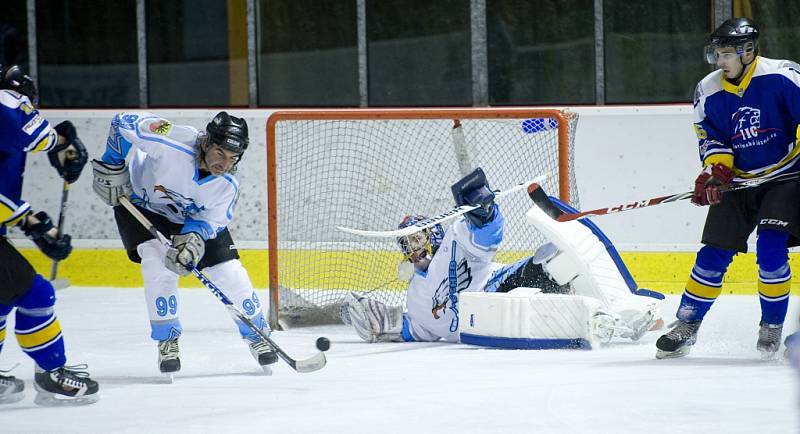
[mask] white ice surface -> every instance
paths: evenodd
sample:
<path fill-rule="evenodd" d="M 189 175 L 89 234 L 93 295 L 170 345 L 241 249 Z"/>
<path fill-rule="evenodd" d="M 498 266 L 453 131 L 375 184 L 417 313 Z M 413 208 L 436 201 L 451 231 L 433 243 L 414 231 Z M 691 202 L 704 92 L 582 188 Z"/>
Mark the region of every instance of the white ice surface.
<path fill-rule="evenodd" d="M 57 312 L 65 334 L 69 363 L 88 363 L 91 374 L 100 384 L 101 400 L 93 406 L 70 408 L 41 408 L 33 405 L 32 361 L 21 352 L 13 336 L 13 317 L 0 361 L 0 370 L 21 363 L 12 373 L 26 381 L 26 398 L 21 402 L 0 406 L 0 433 L 181 433 L 186 432 L 231 433 L 541 433 L 798 433 L 797 375 L 784 361 L 762 362 L 755 348 L 759 312 L 757 296 L 724 296 L 718 300 L 700 330 L 699 341 L 688 358 L 656 361 L 654 343 L 661 332 L 651 332 L 637 343 L 621 342 L 593 351 L 523 351 L 495 350 L 449 344 L 365 344 L 345 325 L 279 331 L 273 335 L 286 351 L 301 358 L 313 354 L 315 337 L 323 335 L 332 340 L 327 367 L 315 373 L 297 374 L 280 361 L 270 378 L 261 374 L 221 304 L 203 289 L 182 290 L 182 317 L 184 328 L 181 346 L 183 368 L 172 384 L 163 384 L 157 369 L 155 344 L 150 340 L 142 289 L 72 287 L 58 292 Z M 787 332 L 797 329 L 797 297 L 792 298 Z M 679 298 L 669 297 L 663 313 L 670 321 Z"/>

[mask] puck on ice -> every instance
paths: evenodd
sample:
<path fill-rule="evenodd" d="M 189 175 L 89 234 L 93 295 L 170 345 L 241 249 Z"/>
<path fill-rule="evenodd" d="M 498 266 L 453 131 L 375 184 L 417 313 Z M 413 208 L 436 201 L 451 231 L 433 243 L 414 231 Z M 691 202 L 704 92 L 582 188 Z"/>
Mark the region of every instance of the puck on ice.
<path fill-rule="evenodd" d="M 323 351 L 327 351 L 330 347 L 330 340 L 324 337 L 319 337 L 316 341 L 316 346 L 318 350 Z"/>

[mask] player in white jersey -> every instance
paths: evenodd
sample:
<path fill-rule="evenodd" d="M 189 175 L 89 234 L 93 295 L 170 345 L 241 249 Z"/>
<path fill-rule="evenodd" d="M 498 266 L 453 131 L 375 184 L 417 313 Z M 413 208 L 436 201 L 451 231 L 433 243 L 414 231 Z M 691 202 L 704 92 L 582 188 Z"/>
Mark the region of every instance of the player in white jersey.
<path fill-rule="evenodd" d="M 494 203 L 494 192 L 489 188 L 484 172 L 479 168 L 453 185 L 452 190 L 457 206 L 467 204 L 481 206 L 456 221 L 445 231 L 440 224 L 398 240 L 405 257 L 415 267 L 407 291 L 407 312 L 389 308 L 377 301 L 351 294 L 342 306 L 342 321 L 353 326 L 361 338 L 368 342 L 459 341 L 459 296 L 467 292 L 505 293 L 520 287 L 540 288 L 544 294 L 576 294 L 569 282 L 560 283 L 548 272 L 547 265 L 559 252 L 553 244 L 545 244 L 535 255 L 509 265 L 494 262 L 494 257 L 503 238 L 504 217 L 499 206 Z M 623 327 L 627 332 L 618 336 L 637 339 L 659 318 L 644 310 L 642 315 L 631 321 L 635 331 L 628 327 Z M 407 216 L 399 226 L 403 228 L 415 224 L 423 216 Z"/>
<path fill-rule="evenodd" d="M 113 206 L 118 229 L 130 260 L 141 264 L 146 299 L 151 328 L 151 338 L 158 342 L 159 368 L 164 374 L 180 370 L 178 339 L 182 332 L 179 313 L 178 277 L 189 273 L 188 266 L 193 265 L 204 272 L 253 323 L 269 333 L 262 307 L 246 271 L 239 260 L 239 256 L 227 227 L 232 218 L 240 186 L 233 174 L 249 143 L 248 128 L 244 120 L 222 112 L 216 115 L 203 131 L 184 125 L 176 125 L 152 113 L 133 112 L 117 114 L 112 121 L 105 151 L 101 159 L 92 161 L 94 172 L 94 190 L 107 204 Z M 241 335 L 249 345 L 252 354 L 265 371 L 278 359 L 272 348 L 242 322 L 234 318 Z M 171 238 L 172 248 L 167 249 L 146 230 L 118 201 L 124 195 L 155 225 L 160 232 Z"/>

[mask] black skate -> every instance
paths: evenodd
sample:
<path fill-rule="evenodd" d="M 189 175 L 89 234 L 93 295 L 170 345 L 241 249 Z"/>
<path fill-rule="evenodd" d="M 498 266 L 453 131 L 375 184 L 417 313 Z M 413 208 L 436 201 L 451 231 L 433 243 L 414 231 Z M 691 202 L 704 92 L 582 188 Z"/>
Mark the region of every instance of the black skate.
<path fill-rule="evenodd" d="M 782 335 L 782 330 L 783 324 L 769 324 L 761 321 L 758 335 L 757 348 L 761 355 L 762 360 L 773 360 L 780 347 L 780 342 Z"/>
<path fill-rule="evenodd" d="M 12 376 L 7 376 L 0 374 L 0 404 L 8 404 L 20 401 L 24 398 L 24 383 L 23 381 Z M 9 371 L 0 371 L 0 372 L 6 373 Z"/>
<path fill-rule="evenodd" d="M 677 321 L 675 327 L 657 340 L 656 345 L 658 350 L 656 354 L 656 359 L 675 358 L 682 357 L 690 353 L 691 347 L 696 342 L 697 334 L 701 321 L 694 321 L 690 322 L 682 321 Z"/>
<path fill-rule="evenodd" d="M 277 355 L 271 345 L 265 340 L 260 339 L 257 341 L 253 341 L 247 340 L 249 347 L 251 353 L 266 374 L 271 375 L 271 368 L 269 365 L 276 363 L 278 359 Z"/>
<path fill-rule="evenodd" d="M 178 338 L 175 338 L 158 342 L 158 358 L 159 370 L 166 376 L 168 381 L 171 382 L 173 378 L 173 373 L 180 371 L 181 367 L 179 352 Z"/>
<path fill-rule="evenodd" d="M 59 406 L 74 406 L 92 404 L 99 400 L 98 392 L 99 388 L 98 383 L 89 378 L 89 373 L 82 370 L 87 368 L 86 364 L 71 366 L 65 366 L 49 371 L 44 371 L 36 365 L 34 379 L 34 386 L 38 393 L 34 400 L 35 404 L 48 407 Z"/>

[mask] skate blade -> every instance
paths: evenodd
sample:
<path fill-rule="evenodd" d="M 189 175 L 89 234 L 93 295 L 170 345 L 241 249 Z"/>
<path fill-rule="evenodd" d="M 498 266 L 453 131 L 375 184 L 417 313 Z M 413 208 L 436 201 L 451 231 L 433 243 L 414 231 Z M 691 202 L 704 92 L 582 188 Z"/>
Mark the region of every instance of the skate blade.
<path fill-rule="evenodd" d="M 763 361 L 775 361 L 777 358 L 777 351 L 774 352 L 768 351 L 759 350 L 762 362 Z"/>
<path fill-rule="evenodd" d="M 174 381 L 174 372 L 162 372 L 161 383 L 166 384 L 172 384 Z"/>
<path fill-rule="evenodd" d="M 18 402 L 24 398 L 24 391 L 20 391 L 20 392 L 13 393 L 5 395 L 0 396 L 0 405 L 9 404 L 13 403 Z"/>
<path fill-rule="evenodd" d="M 664 351 L 659 349 L 656 354 L 656 359 L 670 359 L 683 357 L 689 354 L 691 350 L 691 346 L 685 346 L 674 351 Z"/>
<path fill-rule="evenodd" d="M 272 376 L 273 372 L 271 366 L 272 365 L 262 365 L 261 368 L 263 372 L 263 375 L 268 376 Z"/>
<path fill-rule="evenodd" d="M 44 407 L 59 407 L 80 406 L 89 405 L 95 403 L 99 400 L 99 395 L 96 393 L 89 395 L 75 397 L 71 397 L 47 392 L 38 392 L 34 400 L 34 404 Z"/>

